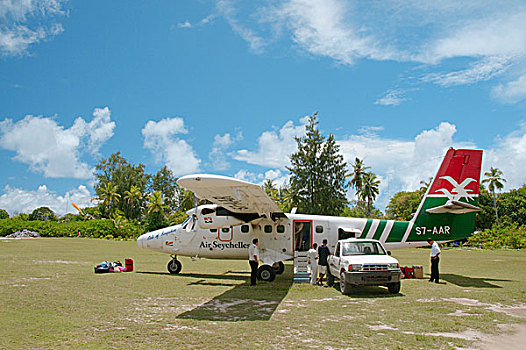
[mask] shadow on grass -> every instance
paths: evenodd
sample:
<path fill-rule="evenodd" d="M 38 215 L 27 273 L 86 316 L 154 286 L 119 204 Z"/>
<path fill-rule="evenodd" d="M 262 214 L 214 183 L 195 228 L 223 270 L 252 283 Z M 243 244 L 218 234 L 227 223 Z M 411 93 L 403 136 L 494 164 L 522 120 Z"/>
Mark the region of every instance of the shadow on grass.
<path fill-rule="evenodd" d="M 247 281 L 250 277 L 250 272 L 245 272 L 246 276 L 238 275 L 242 272 L 231 272 L 229 271 L 223 274 L 211 274 L 191 273 L 187 273 L 171 274 L 168 272 L 156 272 L 140 271 L 135 272 L 141 274 L 147 274 L 168 276 L 179 277 L 189 277 L 203 279 L 214 279 L 237 280 L 242 280 Z"/>
<path fill-rule="evenodd" d="M 277 275 L 274 282 L 260 282 L 255 286 L 249 286 L 249 282 L 245 277 L 239 276 L 226 275 L 229 279 L 240 279 L 247 280 L 244 284 L 238 284 L 233 288 L 215 297 L 208 302 L 180 315 L 176 318 L 186 319 L 235 322 L 240 321 L 265 321 L 270 319 L 281 302 L 288 293 L 293 281 L 291 269 L 287 269 L 282 275 Z M 223 284 L 201 280 L 193 284 L 218 285 L 225 286 Z M 224 275 L 214 275 L 209 278 L 222 279 Z"/>
<path fill-rule="evenodd" d="M 365 298 L 369 299 L 380 298 L 388 298 L 401 297 L 406 296 L 400 292 L 400 293 L 396 294 L 391 294 L 386 287 L 376 286 L 357 286 L 352 289 L 350 293 L 344 296 L 355 298 Z M 340 287 L 338 282 L 335 282 L 333 288 L 340 292 Z"/>
<path fill-rule="evenodd" d="M 440 274 L 440 278 L 450 283 L 463 287 L 489 288 L 501 288 L 503 287 L 490 283 L 491 281 L 496 282 L 511 282 L 511 280 L 502 279 L 480 278 L 476 278 L 470 277 L 454 274 Z"/>

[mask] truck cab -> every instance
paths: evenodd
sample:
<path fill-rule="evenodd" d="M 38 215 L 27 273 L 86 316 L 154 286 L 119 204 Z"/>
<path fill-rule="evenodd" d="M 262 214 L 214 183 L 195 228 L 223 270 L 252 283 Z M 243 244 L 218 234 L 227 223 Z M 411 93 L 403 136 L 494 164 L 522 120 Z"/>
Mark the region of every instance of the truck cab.
<path fill-rule="evenodd" d="M 386 286 L 391 294 L 399 293 L 401 285 L 401 272 L 399 262 L 394 258 L 390 256 L 390 252 L 386 251 L 380 241 L 371 239 L 364 239 L 348 238 L 350 239 L 339 240 L 336 245 L 334 254 L 329 256 L 328 261 L 328 284 L 333 286 L 335 279 L 339 279 L 340 289 L 343 294 L 349 294 L 355 287 L 367 285 L 371 285 Z"/>

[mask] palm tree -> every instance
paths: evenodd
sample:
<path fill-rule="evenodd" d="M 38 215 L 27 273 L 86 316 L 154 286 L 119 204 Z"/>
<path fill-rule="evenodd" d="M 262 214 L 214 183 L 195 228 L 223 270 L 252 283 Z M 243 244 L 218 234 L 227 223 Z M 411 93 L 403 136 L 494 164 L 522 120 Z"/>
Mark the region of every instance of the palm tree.
<path fill-rule="evenodd" d="M 195 205 L 196 200 L 193 192 L 186 190 L 181 188 L 179 195 L 179 209 L 185 212 L 188 210 L 192 209 Z"/>
<path fill-rule="evenodd" d="M 504 187 L 503 182 L 506 182 L 506 179 L 502 178 L 503 172 L 497 168 L 491 167 L 489 172 L 485 172 L 486 178 L 481 183 L 488 183 L 488 190 L 492 193 L 494 202 L 494 209 L 495 209 L 497 225 L 499 226 L 499 221 L 497 208 L 496 203 L 496 198 L 495 189 L 500 190 Z"/>
<path fill-rule="evenodd" d="M 366 174 L 365 170 L 370 169 L 370 167 L 365 167 L 362 160 L 357 157 L 356 156 L 355 161 L 352 165 L 353 171 L 346 175 L 346 177 L 351 177 L 351 180 L 349 182 L 349 188 L 355 188 L 357 194 L 360 198 L 360 194 L 363 189 L 363 179 L 365 174 Z"/>
<path fill-rule="evenodd" d="M 360 193 L 360 198 L 368 204 L 366 205 L 367 211 L 367 216 L 369 216 L 371 212 L 372 207 L 372 203 L 376 198 L 379 193 L 379 189 L 380 181 L 374 173 L 370 172 L 363 173 L 362 182 L 362 189 Z"/>
<path fill-rule="evenodd" d="M 103 201 L 103 206 L 109 210 L 110 215 L 112 211 L 114 206 L 119 202 L 121 196 L 117 191 L 117 186 L 115 185 L 111 182 L 106 182 L 101 188 L 101 192 L 99 196 L 99 200 Z"/>
<path fill-rule="evenodd" d="M 139 202 L 142 199 L 143 195 L 139 187 L 134 185 L 132 185 L 129 191 L 125 191 L 125 197 L 132 210 L 133 213 L 134 209 L 139 209 L 135 207 Z M 135 212 L 140 212 L 137 210 L 135 210 Z"/>
<path fill-rule="evenodd" d="M 148 199 L 147 208 L 148 206 L 148 211 L 150 214 L 155 213 L 160 213 L 164 215 L 164 210 L 168 208 L 168 207 L 165 203 L 166 198 L 164 197 L 160 191 L 155 191 L 149 195 Z"/>

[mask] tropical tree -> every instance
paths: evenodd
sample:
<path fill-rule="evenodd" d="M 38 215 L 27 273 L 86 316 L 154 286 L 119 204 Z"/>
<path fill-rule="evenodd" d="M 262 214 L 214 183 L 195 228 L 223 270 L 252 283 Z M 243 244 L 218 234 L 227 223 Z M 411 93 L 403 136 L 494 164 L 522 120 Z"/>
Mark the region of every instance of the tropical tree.
<path fill-rule="evenodd" d="M 369 216 L 372 210 L 372 204 L 378 195 L 379 193 L 379 189 L 380 181 L 374 173 L 370 172 L 366 172 L 363 176 L 362 183 L 362 189 L 360 193 L 361 200 L 366 201 L 366 215 Z"/>
<path fill-rule="evenodd" d="M 141 208 L 140 207 L 141 199 L 143 198 L 143 194 L 139 187 L 135 185 L 132 185 L 129 190 L 124 193 L 125 197 L 124 197 L 128 203 L 130 207 L 135 213 L 134 218 L 138 218 L 140 215 Z"/>
<path fill-rule="evenodd" d="M 501 176 L 503 175 L 502 171 L 497 168 L 490 167 L 490 171 L 484 173 L 486 177 L 482 182 L 483 184 L 487 183 L 489 192 L 492 193 L 494 204 L 495 213 L 497 224 L 499 226 L 499 220 L 497 207 L 495 190 L 500 190 L 504 187 L 503 182 L 507 181 Z"/>
<path fill-rule="evenodd" d="M 148 209 L 148 230 L 154 230 L 163 227 L 167 225 L 165 211 L 168 207 L 165 203 L 165 198 L 160 191 L 155 191 L 148 195 L 148 201 L 146 205 Z"/>
<path fill-rule="evenodd" d="M 352 171 L 345 176 L 352 179 L 348 182 L 349 188 L 354 188 L 358 197 L 363 188 L 363 178 L 365 174 L 367 169 L 370 169 L 370 167 L 365 167 L 362 160 L 357 157 L 356 156 L 354 164 L 352 164 Z"/>
<path fill-rule="evenodd" d="M 149 187 L 151 194 L 155 191 L 160 191 L 165 199 L 165 203 L 169 208 L 171 212 L 176 211 L 179 205 L 179 201 L 180 189 L 176 182 L 177 179 L 170 168 L 165 165 L 162 169 L 158 171 L 155 175 L 151 176 L 151 179 Z"/>
<path fill-rule="evenodd" d="M 271 179 L 266 179 L 262 187 L 266 194 L 277 203 L 281 202 L 280 201 L 280 196 L 279 191 L 274 183 Z"/>
<path fill-rule="evenodd" d="M 120 200 L 121 196 L 117 191 L 118 189 L 116 185 L 111 182 L 107 182 L 100 187 L 99 194 L 99 199 L 102 203 L 103 208 L 109 217 Z"/>
<path fill-rule="evenodd" d="M 8 219 L 9 217 L 9 216 L 8 212 L 4 209 L 0 209 L 0 219 Z"/>
<path fill-rule="evenodd" d="M 132 205 L 126 200 L 118 201 L 114 203 L 115 207 L 123 212 L 124 216 L 129 219 L 137 216 L 136 207 L 143 207 L 145 197 L 146 187 L 149 177 L 145 172 L 145 166 L 141 164 L 136 165 L 129 162 L 118 152 L 111 155 L 106 159 L 101 159 L 95 167 L 94 175 L 96 180 L 94 185 L 96 195 L 100 198 L 106 184 L 110 182 L 115 186 L 115 192 L 122 198 L 126 197 L 125 192 L 130 190 L 132 186 L 137 186 L 143 195 L 139 202 Z"/>
<path fill-rule="evenodd" d="M 29 220 L 50 221 L 57 221 L 57 218 L 54 212 L 50 208 L 46 207 L 40 207 L 36 209 L 28 216 Z"/>
<path fill-rule="evenodd" d="M 295 195 L 295 204 L 301 212 L 309 214 L 332 215 L 337 215 L 342 212 L 347 201 L 345 195 L 345 172 L 346 164 L 331 133 L 326 140 L 317 127 L 317 113 L 309 117 L 305 136 L 296 138 L 298 150 L 290 158 L 291 166 L 286 168 L 291 172 L 290 189 Z"/>

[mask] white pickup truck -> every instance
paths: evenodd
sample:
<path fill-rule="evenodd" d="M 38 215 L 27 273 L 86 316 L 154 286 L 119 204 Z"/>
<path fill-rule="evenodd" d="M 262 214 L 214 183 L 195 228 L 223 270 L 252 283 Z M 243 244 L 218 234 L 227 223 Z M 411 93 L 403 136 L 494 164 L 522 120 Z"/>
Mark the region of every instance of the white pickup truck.
<path fill-rule="evenodd" d="M 399 293 L 401 285 L 401 273 L 400 266 L 397 260 L 390 256 L 390 252 L 386 251 L 382 244 L 378 240 L 349 238 L 344 240 L 339 240 L 335 248 L 335 252 L 328 257 L 328 284 L 332 286 L 336 277 L 340 282 L 340 289 L 343 294 L 348 294 L 355 286 L 370 285 L 374 285 L 387 286 L 390 293 L 394 294 Z"/>

